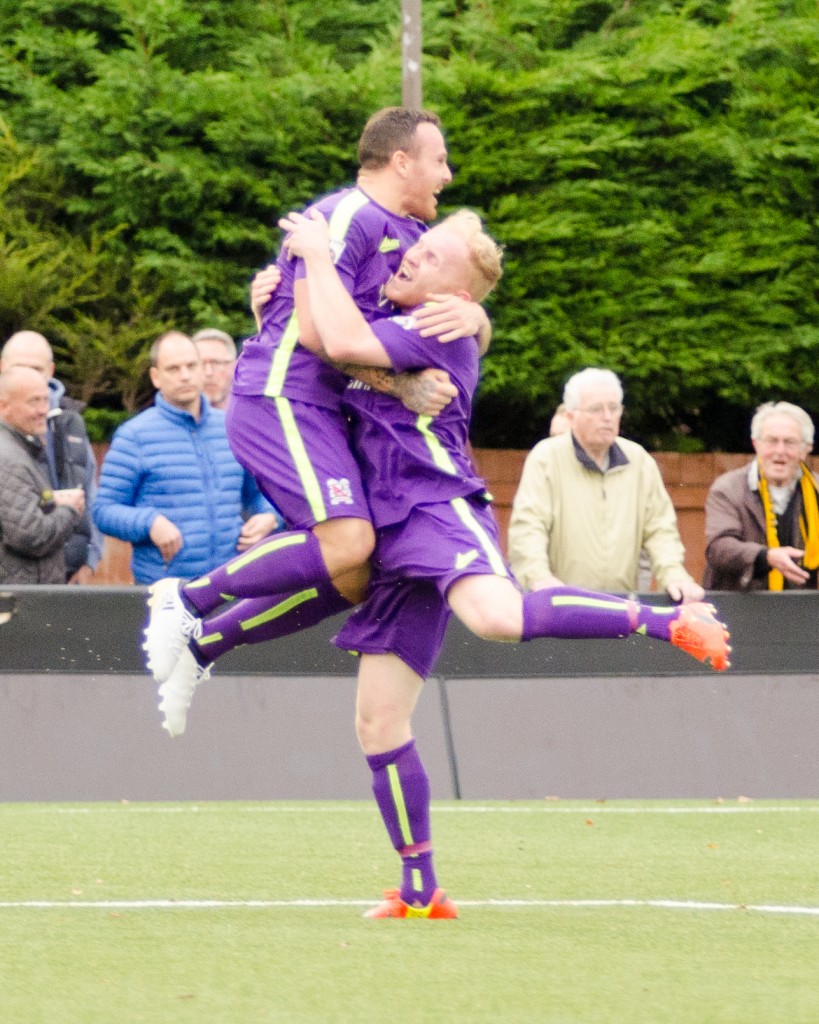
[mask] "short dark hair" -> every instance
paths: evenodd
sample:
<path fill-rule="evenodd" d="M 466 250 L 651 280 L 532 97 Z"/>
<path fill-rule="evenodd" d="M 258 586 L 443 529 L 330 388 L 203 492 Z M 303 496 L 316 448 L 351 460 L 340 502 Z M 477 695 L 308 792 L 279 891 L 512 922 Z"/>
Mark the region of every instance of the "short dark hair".
<path fill-rule="evenodd" d="M 412 152 L 414 145 L 414 137 L 417 127 L 423 123 L 429 123 L 440 128 L 440 119 L 436 113 L 424 110 L 415 110 L 403 107 L 387 107 L 376 112 L 368 120 L 361 134 L 358 147 L 359 166 L 363 169 L 374 170 L 385 166 L 396 151 Z"/>

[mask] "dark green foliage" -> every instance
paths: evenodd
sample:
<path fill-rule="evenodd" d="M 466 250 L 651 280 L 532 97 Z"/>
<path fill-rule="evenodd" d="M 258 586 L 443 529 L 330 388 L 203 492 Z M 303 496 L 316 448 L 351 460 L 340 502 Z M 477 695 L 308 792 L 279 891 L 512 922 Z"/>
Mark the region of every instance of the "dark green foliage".
<path fill-rule="evenodd" d="M 423 16 L 425 102 L 444 118 L 456 177 L 444 201 L 478 209 L 507 250 L 505 277 L 490 303 L 496 337 L 487 360 L 472 434 L 476 444 L 527 447 L 544 432 L 567 375 L 588 364 L 608 365 L 622 374 L 627 388 L 627 432 L 655 447 L 746 448 L 749 412 L 762 399 L 791 398 L 819 415 L 817 251 L 819 24 L 815 0 L 517 0 L 426 0 Z M 0 333 L 25 325 L 46 331 L 59 348 L 61 372 L 77 395 L 98 404 L 137 408 L 147 395 L 144 349 L 160 329 L 219 325 L 242 337 L 253 328 L 246 306 L 247 281 L 276 248 L 278 215 L 354 178 L 356 137 L 371 110 L 400 101 L 400 0 L 341 0 L 337 3 L 155 0 L 0 0 Z"/>

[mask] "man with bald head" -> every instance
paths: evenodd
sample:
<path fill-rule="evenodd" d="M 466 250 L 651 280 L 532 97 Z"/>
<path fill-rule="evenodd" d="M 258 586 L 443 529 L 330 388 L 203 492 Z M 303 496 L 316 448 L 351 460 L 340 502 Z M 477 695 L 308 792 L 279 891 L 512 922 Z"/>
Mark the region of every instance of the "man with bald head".
<path fill-rule="evenodd" d="M 24 330 L 13 334 L 4 345 L 0 354 L 0 372 L 16 367 L 27 367 L 40 373 L 47 383 L 49 402 L 45 440 L 45 450 L 49 479 L 53 490 L 82 488 L 85 496 L 85 511 L 77 520 L 73 534 L 68 538 L 65 554 L 66 582 L 74 584 L 89 583 L 102 556 L 103 540 L 101 533 L 94 525 L 90 513 L 96 493 L 96 462 L 81 414 L 84 404 L 67 396 L 63 383 L 54 377 L 55 368 L 52 349 L 47 339 L 36 331 Z"/>
<path fill-rule="evenodd" d="M 65 583 L 65 546 L 85 508 L 82 489 L 54 491 L 49 483 L 43 439 L 45 434 L 49 400 L 47 383 L 39 371 L 29 367 L 14 367 L 0 373 L 0 473 L 4 482 L 0 492 L 0 582 L 18 584 Z"/>

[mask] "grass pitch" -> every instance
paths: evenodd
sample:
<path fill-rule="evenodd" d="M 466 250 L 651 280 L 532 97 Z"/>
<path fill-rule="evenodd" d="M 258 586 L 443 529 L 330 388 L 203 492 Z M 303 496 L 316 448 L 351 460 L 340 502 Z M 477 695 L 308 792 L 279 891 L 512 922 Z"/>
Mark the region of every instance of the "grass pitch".
<path fill-rule="evenodd" d="M 369 1021 L 468 1024 L 817 1024 L 819 1011 L 819 802 L 753 802 L 745 803 L 576 802 L 435 803 L 433 821 L 438 877 L 462 909 L 457 922 L 364 921 L 360 913 L 399 879 L 399 866 L 373 805 L 362 803 L 69 804 L 0 806 L 0 1008 L 7 1024 L 362 1024 Z"/>

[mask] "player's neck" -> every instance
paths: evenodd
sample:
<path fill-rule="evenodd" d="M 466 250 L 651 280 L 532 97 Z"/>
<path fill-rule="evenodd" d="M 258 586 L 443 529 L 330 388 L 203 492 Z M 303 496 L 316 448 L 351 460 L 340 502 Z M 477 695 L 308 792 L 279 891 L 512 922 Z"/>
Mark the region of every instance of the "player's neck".
<path fill-rule="evenodd" d="M 380 170 L 376 171 L 369 171 L 361 169 L 358 174 L 357 185 L 368 197 L 391 213 L 401 216 L 409 216 L 405 208 L 403 190 L 390 174 Z"/>

